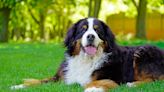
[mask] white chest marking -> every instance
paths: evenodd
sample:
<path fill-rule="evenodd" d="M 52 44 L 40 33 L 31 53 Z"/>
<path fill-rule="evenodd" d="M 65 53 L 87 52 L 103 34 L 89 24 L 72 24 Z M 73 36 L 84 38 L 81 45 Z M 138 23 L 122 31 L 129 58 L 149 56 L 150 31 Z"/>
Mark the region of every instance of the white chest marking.
<path fill-rule="evenodd" d="M 68 62 L 67 60 L 68 64 L 68 65 L 66 69 L 67 71 L 65 75 L 65 82 L 68 84 L 77 83 L 81 85 L 82 86 L 83 86 L 88 83 L 92 81 L 91 76 L 91 75 L 93 72 L 94 71 L 100 67 L 101 67 L 102 63 L 106 61 L 105 58 L 106 55 L 103 53 L 102 55 L 102 47 L 100 51 L 99 49 L 100 54 L 99 52 L 95 57 L 90 58 L 92 57 L 90 57 L 86 56 L 86 54 L 82 52 L 79 53 L 81 54 L 74 57 L 69 57 Z"/>

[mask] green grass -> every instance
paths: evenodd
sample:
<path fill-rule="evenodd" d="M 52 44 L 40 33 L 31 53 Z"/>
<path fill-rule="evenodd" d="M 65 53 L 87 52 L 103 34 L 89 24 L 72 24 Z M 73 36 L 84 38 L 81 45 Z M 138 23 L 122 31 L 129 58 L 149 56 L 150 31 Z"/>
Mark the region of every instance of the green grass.
<path fill-rule="evenodd" d="M 59 65 L 63 59 L 64 55 L 64 49 L 61 44 L 43 44 L 39 43 L 35 44 L 17 44 L 12 43 L 8 44 L 0 44 L 0 92 L 13 92 L 9 87 L 16 84 L 22 83 L 22 79 L 27 78 L 35 78 L 40 79 L 50 77 L 54 75 Z M 51 83 L 45 84 L 38 86 L 31 87 L 24 89 L 18 90 L 14 90 L 14 92 L 41 92 L 68 92 L 82 92 L 83 88 L 76 84 L 72 85 L 66 85 L 62 82 L 58 82 L 56 83 Z M 110 92 L 164 92 L 164 82 L 162 81 L 157 81 L 155 82 L 146 84 L 138 86 L 139 87 L 129 88 L 124 85 L 121 86 L 117 88 L 111 90 Z M 161 48 L 164 48 L 164 42 L 154 42 L 138 41 L 134 41 L 132 42 L 122 42 L 119 44 L 126 45 L 137 45 L 144 44 L 146 43 L 155 45 Z"/>

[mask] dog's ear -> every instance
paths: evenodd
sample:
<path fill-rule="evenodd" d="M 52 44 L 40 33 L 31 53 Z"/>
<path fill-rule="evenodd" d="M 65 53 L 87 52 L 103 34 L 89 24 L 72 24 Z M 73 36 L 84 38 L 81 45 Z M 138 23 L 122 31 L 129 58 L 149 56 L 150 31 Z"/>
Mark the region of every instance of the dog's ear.
<path fill-rule="evenodd" d="M 70 28 L 69 29 L 65 38 L 65 39 L 64 43 L 67 48 L 74 40 L 74 35 L 76 32 L 76 26 L 78 25 L 75 24 Z"/>
<path fill-rule="evenodd" d="M 105 39 L 107 42 L 108 47 L 111 52 L 116 46 L 115 39 L 115 37 L 114 35 L 108 26 L 103 22 L 102 23 L 105 34 Z"/>
<path fill-rule="evenodd" d="M 76 23 L 71 26 L 73 27 L 70 27 L 65 38 L 65 39 L 64 43 L 66 47 L 72 46 L 75 40 L 75 36 L 77 29 L 77 28 L 79 24 L 83 19 L 80 20 Z"/>

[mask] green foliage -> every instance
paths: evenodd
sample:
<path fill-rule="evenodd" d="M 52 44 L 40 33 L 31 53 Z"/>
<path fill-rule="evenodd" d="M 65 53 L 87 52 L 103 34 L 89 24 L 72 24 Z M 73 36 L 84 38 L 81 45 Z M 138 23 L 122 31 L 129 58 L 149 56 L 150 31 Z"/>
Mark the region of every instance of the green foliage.
<path fill-rule="evenodd" d="M 0 0 L 0 8 L 6 7 L 11 8 L 13 8 L 16 4 L 20 2 L 22 0 Z"/>
<path fill-rule="evenodd" d="M 107 18 L 103 16 L 108 16 L 113 14 L 117 14 L 121 12 L 124 12 L 127 17 L 135 17 L 137 14 L 137 10 L 135 6 L 132 1 L 134 1 L 132 0 L 103 0 L 101 9 L 100 14 L 101 14 L 100 18 L 102 18 L 104 20 Z M 164 0 L 147 0 L 148 2 L 147 7 L 148 13 L 158 12 L 162 14 L 164 13 Z M 138 6 L 139 0 L 134 0 L 135 1 Z"/>
<path fill-rule="evenodd" d="M 59 39 L 61 40 L 69 27 L 71 26 L 72 22 L 77 20 L 77 16 L 76 18 L 74 18 L 76 9 L 75 8 L 80 4 L 78 3 L 85 4 L 85 2 L 81 3 L 82 1 L 75 2 L 74 0 L 40 0 L 36 1 L 32 0 L 26 0 L 28 1 L 23 1 L 15 6 L 13 10 L 11 12 L 11 19 L 9 23 L 10 28 L 9 26 L 10 33 L 14 33 L 9 35 L 13 40 L 18 41 L 16 40 L 21 40 L 32 41 L 30 40 L 37 41 L 38 41 L 42 38 L 38 36 L 40 36 L 43 31 L 44 40 L 54 39 L 58 40 Z M 79 13 L 81 13 L 82 10 L 80 10 Z M 82 18 L 81 16 L 79 19 Z"/>
<path fill-rule="evenodd" d="M 162 14 L 164 14 L 164 0 L 148 0 L 148 6 L 147 6 L 149 10 L 147 11 L 151 12 L 156 11 Z"/>
<path fill-rule="evenodd" d="M 31 43 L 25 44 L 12 43 L 8 44 L 0 44 L 0 68 L 1 66 L 0 73 L 0 83 L 4 85 L 0 85 L 0 88 L 1 92 L 12 92 L 14 90 L 10 90 L 10 86 L 21 83 L 24 78 L 35 78 L 40 79 L 50 77 L 54 75 L 64 57 L 64 50 L 65 50 L 61 44 L 45 44 L 37 43 L 29 44 Z M 59 83 L 50 83 L 32 87 L 20 90 L 16 90 L 13 92 L 43 92 L 47 91 L 48 92 L 83 92 L 83 88 L 76 84 L 74 85 L 67 85 L 62 82 L 57 82 Z M 158 82 L 148 83 L 149 84 L 138 86 L 140 87 L 129 88 L 124 85 L 121 86 L 117 88 L 111 90 L 110 92 L 160 92 L 164 92 L 163 85 L 164 87 L 164 82 L 162 81 L 156 81 Z M 151 42 L 143 41 L 139 40 L 141 41 L 134 41 L 122 42 L 119 44 L 124 45 L 139 45 L 147 43 L 155 45 L 159 47 L 164 48 L 164 42 Z"/>

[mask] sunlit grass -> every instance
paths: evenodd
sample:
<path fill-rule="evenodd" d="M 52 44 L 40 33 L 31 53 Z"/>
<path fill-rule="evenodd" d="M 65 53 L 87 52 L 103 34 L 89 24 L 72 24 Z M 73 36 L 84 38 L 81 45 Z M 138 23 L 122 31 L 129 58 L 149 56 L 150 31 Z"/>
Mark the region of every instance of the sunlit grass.
<path fill-rule="evenodd" d="M 3 92 L 9 92 L 11 91 L 14 92 L 8 88 L 12 85 L 21 83 L 23 78 L 35 78 L 40 79 L 50 77 L 54 75 L 59 65 L 63 59 L 64 57 L 64 49 L 62 45 L 60 44 L 43 44 L 39 43 L 31 44 L 19 44 L 14 43 L 10 44 L 0 44 L 0 91 Z M 43 92 L 47 91 L 52 92 L 82 92 L 83 88 L 76 84 L 74 85 L 66 85 L 62 82 L 57 82 L 59 83 L 51 83 L 45 84 L 38 86 L 31 87 L 24 89 L 20 90 L 16 90 L 16 91 L 21 92 Z M 164 82 L 160 81 L 156 81 L 158 82 L 149 83 L 144 85 L 138 86 L 140 87 L 129 88 L 124 85 L 121 86 L 115 89 L 112 89 L 111 92 L 164 92 Z M 146 43 L 155 45 L 161 48 L 164 48 L 164 42 L 157 42 L 141 41 L 125 42 L 127 41 L 119 43 L 119 44 L 126 45 L 138 45 Z"/>

